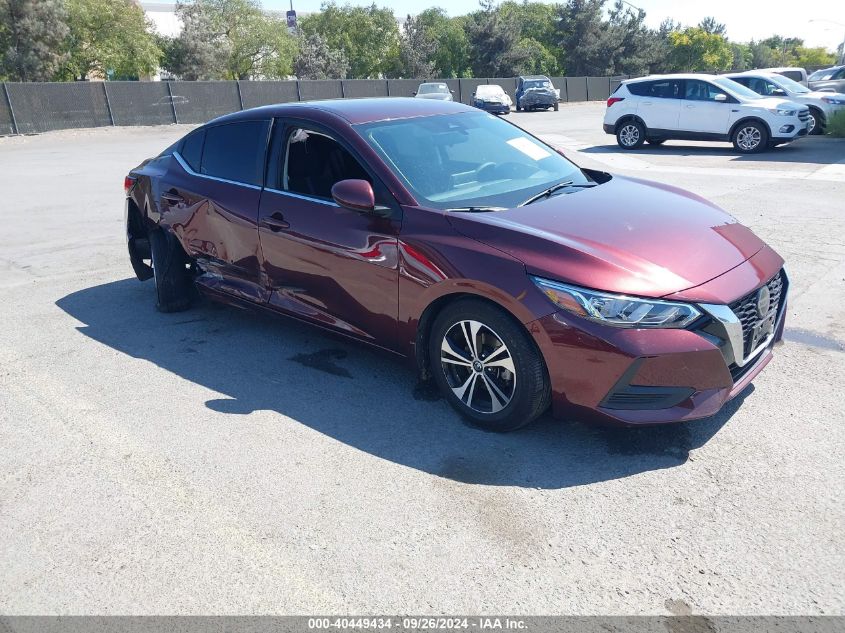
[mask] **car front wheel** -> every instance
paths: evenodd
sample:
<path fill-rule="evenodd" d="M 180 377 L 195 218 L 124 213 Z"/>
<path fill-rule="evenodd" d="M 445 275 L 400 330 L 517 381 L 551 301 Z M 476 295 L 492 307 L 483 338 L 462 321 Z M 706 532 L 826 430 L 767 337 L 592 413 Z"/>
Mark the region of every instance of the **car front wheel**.
<path fill-rule="evenodd" d="M 490 431 L 503 432 L 517 429 L 531 422 L 548 408 L 550 400 L 549 381 L 544 362 L 536 346 L 523 327 L 502 310 L 480 300 L 468 299 L 452 303 L 439 314 L 432 328 L 429 348 L 432 370 L 435 380 L 445 397 L 456 410 L 475 425 Z"/>
<path fill-rule="evenodd" d="M 645 140 L 645 129 L 643 125 L 637 121 L 626 121 L 618 126 L 616 133 L 618 145 L 624 149 L 630 150 L 638 148 L 642 146 Z"/>
<path fill-rule="evenodd" d="M 810 111 L 810 117 L 808 123 L 808 135 L 817 135 L 823 133 L 823 128 L 822 121 L 820 113 L 816 110 L 811 108 Z"/>
<path fill-rule="evenodd" d="M 741 124 L 734 133 L 733 140 L 733 144 L 736 150 L 743 154 L 747 154 L 759 152 L 768 148 L 768 134 L 763 125 L 753 122 Z"/>

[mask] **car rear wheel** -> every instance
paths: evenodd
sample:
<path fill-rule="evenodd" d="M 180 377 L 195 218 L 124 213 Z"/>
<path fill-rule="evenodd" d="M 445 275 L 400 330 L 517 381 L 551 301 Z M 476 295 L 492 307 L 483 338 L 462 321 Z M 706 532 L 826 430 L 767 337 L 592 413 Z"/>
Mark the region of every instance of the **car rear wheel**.
<path fill-rule="evenodd" d="M 764 150 L 768 148 L 768 132 L 762 124 L 754 122 L 742 123 L 733 134 L 733 144 L 736 150 L 744 154 L 756 153 Z"/>
<path fill-rule="evenodd" d="M 616 136 L 618 145 L 624 149 L 629 150 L 636 149 L 642 146 L 646 138 L 644 125 L 637 121 L 631 120 L 622 123 L 617 127 Z"/>
<path fill-rule="evenodd" d="M 553 107 L 554 111 L 559 111 L 559 104 L 556 102 Z"/>
<path fill-rule="evenodd" d="M 174 312 L 186 310 L 190 305 L 192 286 L 191 272 L 189 267 L 190 261 L 178 241 L 160 229 L 150 233 L 149 237 L 151 252 L 151 257 L 156 293 L 156 308 L 162 312 Z"/>
<path fill-rule="evenodd" d="M 490 431 L 503 432 L 517 429 L 531 422 L 548 408 L 550 401 L 550 385 L 544 362 L 536 346 L 522 326 L 500 309 L 480 300 L 468 299 L 452 303 L 440 313 L 434 323 L 429 341 L 429 352 L 435 380 L 447 400 L 459 413 L 475 425 Z"/>

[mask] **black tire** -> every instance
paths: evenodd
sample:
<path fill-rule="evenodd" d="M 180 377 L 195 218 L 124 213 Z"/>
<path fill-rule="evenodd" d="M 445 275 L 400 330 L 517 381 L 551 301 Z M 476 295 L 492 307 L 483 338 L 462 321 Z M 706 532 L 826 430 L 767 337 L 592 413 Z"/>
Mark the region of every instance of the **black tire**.
<path fill-rule="evenodd" d="M 503 432 L 515 430 L 533 421 L 548 408 L 551 398 L 550 384 L 545 364 L 539 351 L 525 329 L 506 312 L 484 301 L 475 299 L 462 299 L 447 306 L 434 320 L 429 341 L 429 355 L 434 378 L 447 401 L 465 418 L 475 425 L 488 431 Z M 486 366 L 481 362 L 487 357 L 492 365 Z M 444 345 L 455 352 L 442 352 Z M 469 340 L 474 340 L 474 351 L 470 346 Z M 473 324 L 478 324 L 473 336 Z M 464 391 L 459 395 L 455 389 Z"/>
<path fill-rule="evenodd" d="M 555 103 L 553 107 L 554 109 L 554 111 L 559 111 L 559 104 L 557 103 Z"/>
<path fill-rule="evenodd" d="M 519 112 L 522 110 L 522 107 L 521 107 L 518 102 L 516 105 L 516 111 Z"/>
<path fill-rule="evenodd" d="M 162 312 L 174 312 L 186 310 L 190 305 L 192 290 L 192 282 L 188 258 L 181 246 L 176 239 L 160 229 L 151 232 L 149 236 L 153 271 L 156 293 L 156 308 Z"/>
<path fill-rule="evenodd" d="M 808 135 L 821 135 L 824 131 L 824 123 L 822 114 L 814 108 L 810 108 L 810 118 L 808 130 Z"/>
<path fill-rule="evenodd" d="M 646 142 L 650 145 L 659 146 L 665 143 L 666 139 L 646 139 Z"/>
<path fill-rule="evenodd" d="M 736 150 L 743 154 L 747 154 L 758 153 L 769 149 L 769 136 L 765 125 L 756 121 L 750 121 L 739 124 L 735 130 L 732 138 L 732 142 Z"/>
<path fill-rule="evenodd" d="M 628 150 L 632 150 L 640 148 L 646 140 L 646 131 L 644 125 L 636 120 L 629 120 L 621 123 L 617 126 L 616 135 L 618 145 L 622 148 Z"/>

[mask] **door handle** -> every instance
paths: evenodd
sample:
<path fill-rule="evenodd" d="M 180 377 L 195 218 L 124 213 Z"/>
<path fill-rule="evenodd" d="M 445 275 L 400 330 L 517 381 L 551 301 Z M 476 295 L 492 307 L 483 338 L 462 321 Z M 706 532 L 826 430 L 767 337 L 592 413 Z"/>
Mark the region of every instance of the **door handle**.
<path fill-rule="evenodd" d="M 283 214 L 278 211 L 267 217 L 261 218 L 260 224 L 274 232 L 289 228 L 290 224 L 284 218 Z"/>
<path fill-rule="evenodd" d="M 642 102 L 642 105 L 647 106 L 651 106 L 652 104 L 652 102 Z"/>
<path fill-rule="evenodd" d="M 161 194 L 161 199 L 169 204 L 174 205 L 182 204 L 186 201 L 178 194 L 167 192 Z"/>
<path fill-rule="evenodd" d="M 685 106 L 686 108 L 691 109 L 695 108 L 695 105 L 693 105 L 689 104 Z"/>

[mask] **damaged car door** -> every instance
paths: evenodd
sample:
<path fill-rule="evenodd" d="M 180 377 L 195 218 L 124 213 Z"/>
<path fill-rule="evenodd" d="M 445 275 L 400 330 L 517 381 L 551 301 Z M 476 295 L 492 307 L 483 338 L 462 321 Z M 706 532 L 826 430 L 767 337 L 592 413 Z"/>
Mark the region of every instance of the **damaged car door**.
<path fill-rule="evenodd" d="M 260 250 L 257 231 L 258 213 L 263 183 L 265 158 L 270 125 L 270 120 L 245 120 L 214 125 L 198 130 L 185 139 L 166 175 L 161 179 L 158 203 L 163 224 L 170 225 L 189 256 L 195 258 L 197 265 L 203 273 L 196 281 L 211 291 L 229 294 L 252 301 L 263 302 L 267 297 L 266 288 L 261 284 L 260 265 Z"/>

